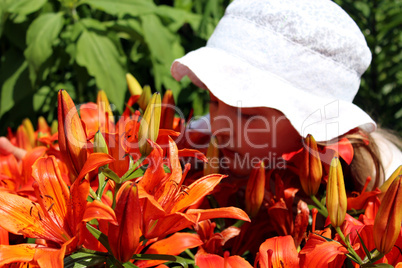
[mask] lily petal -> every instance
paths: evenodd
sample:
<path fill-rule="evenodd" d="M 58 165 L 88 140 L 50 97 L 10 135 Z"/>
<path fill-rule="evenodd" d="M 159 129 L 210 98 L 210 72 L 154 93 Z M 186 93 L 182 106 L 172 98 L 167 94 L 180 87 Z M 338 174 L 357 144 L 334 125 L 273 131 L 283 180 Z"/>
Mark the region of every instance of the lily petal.
<path fill-rule="evenodd" d="M 268 239 L 261 245 L 259 250 L 260 258 L 259 260 L 261 268 L 277 267 L 288 268 L 298 267 L 299 261 L 298 254 L 292 237 L 288 235 L 289 236 L 285 236 L 275 237 Z M 272 266 L 269 265 L 268 254 L 268 250 L 272 250 L 273 253 L 271 258 L 271 262 Z M 310 266 L 313 267 L 324 267 L 322 266 Z"/>
<path fill-rule="evenodd" d="M 144 254 L 159 254 L 178 255 L 187 249 L 196 247 L 202 245 L 203 243 L 198 235 L 194 234 L 186 233 L 176 233 L 168 238 L 158 241 L 154 243 L 148 248 Z M 150 260 L 152 261 L 139 261 L 134 264 L 140 268 L 154 266 L 165 262 L 167 261 Z"/>
<path fill-rule="evenodd" d="M 111 223 L 116 225 L 118 224 L 115 213 L 112 208 L 108 206 L 97 200 L 92 201 L 94 202 L 88 203 L 87 202 L 87 206 L 85 212 L 83 216 L 83 222 L 87 222 L 93 219 L 101 220 L 105 220 Z"/>
<path fill-rule="evenodd" d="M 93 153 L 88 156 L 88 158 L 79 174 L 76 180 L 80 180 L 81 179 L 88 173 L 102 166 L 110 163 L 116 161 L 113 157 L 108 154 L 102 153 L 98 152 L 100 153 Z"/>
<path fill-rule="evenodd" d="M 39 185 L 39 189 L 42 194 L 44 203 L 47 209 L 51 207 L 59 226 L 62 226 L 67 213 L 67 206 L 69 195 L 69 191 L 67 186 L 62 177 L 55 157 L 53 156 L 46 157 L 40 158 L 35 162 L 32 168 L 32 175 Z"/>
<path fill-rule="evenodd" d="M 224 208 L 206 209 L 190 209 L 185 213 L 188 215 L 197 215 L 198 219 L 198 221 L 201 221 L 209 219 L 220 218 L 229 218 L 241 220 L 250 222 L 250 219 L 247 214 L 242 210 L 238 208 L 234 207 L 222 207 Z"/>
<path fill-rule="evenodd" d="M 188 187 L 187 194 L 183 194 L 172 209 L 172 212 L 182 211 L 188 207 L 198 202 L 202 198 L 210 193 L 221 180 L 227 176 L 223 175 L 213 174 L 211 175 L 205 176 L 199 179 L 193 183 Z"/>

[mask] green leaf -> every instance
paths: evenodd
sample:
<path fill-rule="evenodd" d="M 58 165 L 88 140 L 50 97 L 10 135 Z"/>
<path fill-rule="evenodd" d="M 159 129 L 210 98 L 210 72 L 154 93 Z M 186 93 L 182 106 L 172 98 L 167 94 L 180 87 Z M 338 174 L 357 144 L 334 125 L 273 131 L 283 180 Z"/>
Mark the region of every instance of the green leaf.
<path fill-rule="evenodd" d="M 371 254 L 369 250 L 367 248 L 358 232 L 356 230 L 356 232 L 358 236 L 362 246 L 367 257 L 371 262 L 372 258 L 371 260 Z"/>
<path fill-rule="evenodd" d="M 35 19 L 28 29 L 26 43 L 27 41 L 27 49 L 23 52 L 29 64 L 31 73 L 37 73 L 42 64 L 51 56 L 53 52 L 52 47 L 53 43 L 57 38 L 60 32 L 63 27 L 64 20 L 63 13 L 49 13 L 42 15 Z M 30 80 L 35 80 L 36 75 Z"/>
<path fill-rule="evenodd" d="M 113 0 L 85 0 L 80 2 L 80 4 L 87 4 L 94 8 L 101 10 L 106 13 L 117 16 L 121 17 L 127 14 L 133 16 L 138 16 L 143 14 L 152 13 L 156 8 L 155 4 L 150 0 L 121 0 L 117 1 Z"/>
<path fill-rule="evenodd" d="M 114 182 L 119 183 L 120 183 L 121 179 L 120 178 L 115 172 L 110 169 L 105 167 L 101 167 L 100 169 L 102 174 L 106 177 L 112 179 Z"/>
<path fill-rule="evenodd" d="M 0 84 L 2 84 L 1 90 L 0 101 L 0 117 L 4 115 L 8 111 L 20 102 L 24 98 L 33 93 L 31 86 L 29 82 L 28 69 L 28 64 L 17 50 L 11 49 L 5 53 L 4 57 L 4 61 L 0 70 Z"/>
<path fill-rule="evenodd" d="M 118 110 L 122 111 L 125 95 L 127 88 L 125 77 L 126 70 L 118 52 L 118 50 L 111 40 L 107 37 L 91 31 L 84 31 L 78 39 L 76 51 L 76 60 L 79 65 L 85 67 L 90 75 L 95 76 L 97 87 L 105 91 L 110 101 L 115 104 Z"/>
<path fill-rule="evenodd" d="M 106 260 L 107 254 L 98 252 L 92 253 L 82 252 L 78 252 L 68 256 L 64 259 L 64 267 L 68 268 L 72 268 L 91 267 L 100 264 L 104 263 Z"/>
<path fill-rule="evenodd" d="M 147 44 L 151 53 L 151 59 L 152 61 L 155 80 L 155 86 L 158 91 L 162 91 L 162 84 L 167 88 L 171 88 L 177 94 L 179 83 L 173 79 L 170 73 L 170 67 L 173 61 L 177 58 L 179 58 L 184 55 L 184 50 L 180 43 L 179 37 L 174 33 L 168 30 L 157 16 L 153 14 L 148 14 L 141 17 L 145 41 Z"/>
<path fill-rule="evenodd" d="M 88 223 L 87 222 L 86 226 L 90 233 L 109 251 L 107 252 L 111 252 L 110 246 L 108 241 L 108 237 L 100 231 L 92 226 Z"/>
<path fill-rule="evenodd" d="M 33 0 L 35 1 L 29 0 L 12 0 L 8 6 L 7 10 L 11 13 L 16 13 L 16 14 L 24 16 L 34 12 L 40 9 L 47 1 L 45 0 Z"/>

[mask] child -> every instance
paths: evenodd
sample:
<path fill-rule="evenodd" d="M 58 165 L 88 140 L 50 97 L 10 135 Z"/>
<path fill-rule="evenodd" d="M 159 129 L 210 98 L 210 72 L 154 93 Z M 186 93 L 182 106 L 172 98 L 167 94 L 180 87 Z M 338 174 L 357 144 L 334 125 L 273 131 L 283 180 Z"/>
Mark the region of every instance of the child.
<path fill-rule="evenodd" d="M 303 138 L 310 134 L 319 142 L 334 142 L 345 136 L 354 144 L 355 155 L 350 168 L 356 189 L 360 189 L 370 175 L 373 179 L 369 188 L 380 185 L 402 162 L 402 155 L 399 149 L 376 131 L 376 123 L 363 111 L 352 103 L 360 84 L 360 77 L 370 64 L 371 54 L 363 35 L 352 19 L 337 5 L 329 0 L 235 0 L 230 4 L 206 46 L 187 54 L 173 63 L 171 70 L 174 79 L 180 80 L 187 75 L 196 86 L 209 90 L 211 99 L 210 107 L 211 127 L 212 134 L 216 136 L 228 168 L 235 175 L 244 176 L 249 174 L 252 164 L 256 159 L 268 160 L 272 168 L 278 168 L 282 155 L 303 148 Z"/>

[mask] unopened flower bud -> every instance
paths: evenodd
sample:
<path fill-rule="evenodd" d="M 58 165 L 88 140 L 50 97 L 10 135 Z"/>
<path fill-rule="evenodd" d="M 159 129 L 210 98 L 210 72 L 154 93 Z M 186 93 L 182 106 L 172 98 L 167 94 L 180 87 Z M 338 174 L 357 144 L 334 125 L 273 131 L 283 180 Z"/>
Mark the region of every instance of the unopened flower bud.
<path fill-rule="evenodd" d="M 219 151 L 217 142 L 217 138 L 214 136 L 212 136 L 207 151 L 206 156 L 208 160 L 209 161 L 204 163 L 204 176 L 212 174 L 219 173 Z"/>
<path fill-rule="evenodd" d="M 95 153 L 99 152 L 107 154 L 109 154 L 107 145 L 105 140 L 101 132 L 99 131 L 95 134 L 94 139 L 94 149 L 93 149 Z"/>
<path fill-rule="evenodd" d="M 306 194 L 310 196 L 315 195 L 318 191 L 321 183 L 322 173 L 322 168 L 321 161 L 319 155 L 317 144 L 314 138 L 309 134 L 305 140 L 305 147 L 303 151 L 303 155 L 301 168 L 299 174 L 301 184 L 303 189 Z"/>
<path fill-rule="evenodd" d="M 75 177 L 79 174 L 87 159 L 87 138 L 82 123 L 75 106 L 74 103 L 68 93 L 64 90 L 60 90 L 58 94 L 58 131 L 59 147 L 67 165 Z"/>
<path fill-rule="evenodd" d="M 149 155 L 152 150 L 151 146 L 147 141 L 147 138 L 155 142 L 158 136 L 161 114 L 161 98 L 159 93 L 155 93 L 152 97 L 146 109 L 140 124 L 138 135 L 139 148 L 142 155 L 145 156 Z"/>
<path fill-rule="evenodd" d="M 145 85 L 139 99 L 138 100 L 138 104 L 143 111 L 145 111 L 152 97 L 152 94 L 150 86 L 146 85 Z"/>
<path fill-rule="evenodd" d="M 374 234 L 374 240 L 377 250 L 382 253 L 386 254 L 391 251 L 400 233 L 402 217 L 402 175 L 396 177 L 386 192 L 383 198 L 374 222 L 373 232 Z"/>
<path fill-rule="evenodd" d="M 22 124 L 24 128 L 25 128 L 28 139 L 31 147 L 35 147 L 35 142 L 36 138 L 35 137 L 35 133 L 33 125 L 30 119 L 27 118 L 22 121 Z"/>
<path fill-rule="evenodd" d="M 326 197 L 326 204 L 330 221 L 333 227 L 337 227 L 341 226 L 344 221 L 346 215 L 347 207 L 347 199 L 345 187 L 344 182 L 344 178 L 341 164 L 338 157 L 334 157 L 331 162 L 329 171 L 327 188 Z"/>
<path fill-rule="evenodd" d="M 172 129 L 175 115 L 175 102 L 173 96 L 173 94 L 171 90 L 167 90 L 164 95 L 162 101 L 162 112 L 161 117 L 162 115 L 160 128 L 163 129 Z"/>
<path fill-rule="evenodd" d="M 385 193 L 393 182 L 397 177 L 402 175 L 402 165 L 400 165 L 391 175 L 384 183 L 380 186 L 381 194 L 378 196 L 381 201 L 382 199 L 385 194 Z"/>
<path fill-rule="evenodd" d="M 255 217 L 258 213 L 262 204 L 264 198 L 265 190 L 265 179 L 266 181 L 265 172 L 265 167 L 263 162 L 261 161 L 252 171 L 250 176 L 248 180 L 245 196 L 246 210 L 247 214 L 251 217 Z"/>
<path fill-rule="evenodd" d="M 132 74 L 128 73 L 126 73 L 126 80 L 130 94 L 133 95 L 141 95 L 143 91 L 141 86 L 137 80 Z"/>

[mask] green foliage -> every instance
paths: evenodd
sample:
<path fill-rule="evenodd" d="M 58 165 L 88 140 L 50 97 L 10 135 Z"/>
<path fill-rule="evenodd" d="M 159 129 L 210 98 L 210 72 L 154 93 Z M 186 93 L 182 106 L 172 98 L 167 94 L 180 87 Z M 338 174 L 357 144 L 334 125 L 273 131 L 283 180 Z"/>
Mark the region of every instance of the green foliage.
<path fill-rule="evenodd" d="M 0 135 L 4 135 L 8 125 L 14 129 L 25 117 L 29 117 L 35 123 L 39 115 L 43 115 L 50 121 L 55 118 L 55 106 L 58 89 L 65 88 L 77 103 L 94 101 L 98 89 L 104 89 L 111 101 L 120 112 L 128 96 L 124 74 L 129 71 L 137 78 L 141 85 L 150 85 L 153 90 L 161 91 L 171 88 L 178 105 L 187 115 L 192 108 L 195 115 L 204 114 L 208 108 L 206 104 L 208 97 L 205 91 L 197 89 L 186 79 L 179 83 L 171 77 L 170 68 L 172 61 L 188 52 L 204 45 L 217 24 L 230 0 L 65 0 L 0 0 Z M 370 114 L 381 126 L 402 132 L 402 30 L 402 0 L 362 0 L 358 1 L 346 0 L 334 0 L 345 9 L 358 24 L 365 36 L 373 55 L 371 66 L 363 76 L 360 90 L 354 102 Z M 189 87 L 193 90 L 180 90 Z"/>
<path fill-rule="evenodd" d="M 363 76 L 360 90 L 355 99 L 355 103 L 370 114 L 381 126 L 395 130 L 402 134 L 402 30 L 402 0 L 366 0 L 362 1 L 342 0 L 336 0 L 355 21 L 362 31 L 372 52 L 372 61 L 370 67 Z"/>
<path fill-rule="evenodd" d="M 190 106 L 201 99 L 205 99 L 206 92 L 199 91 L 195 94 L 181 94 L 180 89 L 188 85 L 190 81 L 176 82 L 170 74 L 170 66 L 173 60 L 196 48 L 203 46 L 215 27 L 229 1 L 204 0 L 200 1 L 178 0 L 173 1 L 131 0 L 0 0 L 0 134 L 4 135 L 8 126 L 14 128 L 19 125 L 23 118 L 28 117 L 35 123 L 39 115 L 44 115 L 49 122 L 55 119 L 57 91 L 62 88 L 67 90 L 76 103 L 94 101 L 98 90 L 102 88 L 120 113 L 128 96 L 125 73 L 131 72 L 143 86 L 149 84 L 153 90 L 162 91 L 171 88 L 179 105 Z M 198 104 L 196 113 L 205 113 L 206 109 L 200 109 Z"/>

